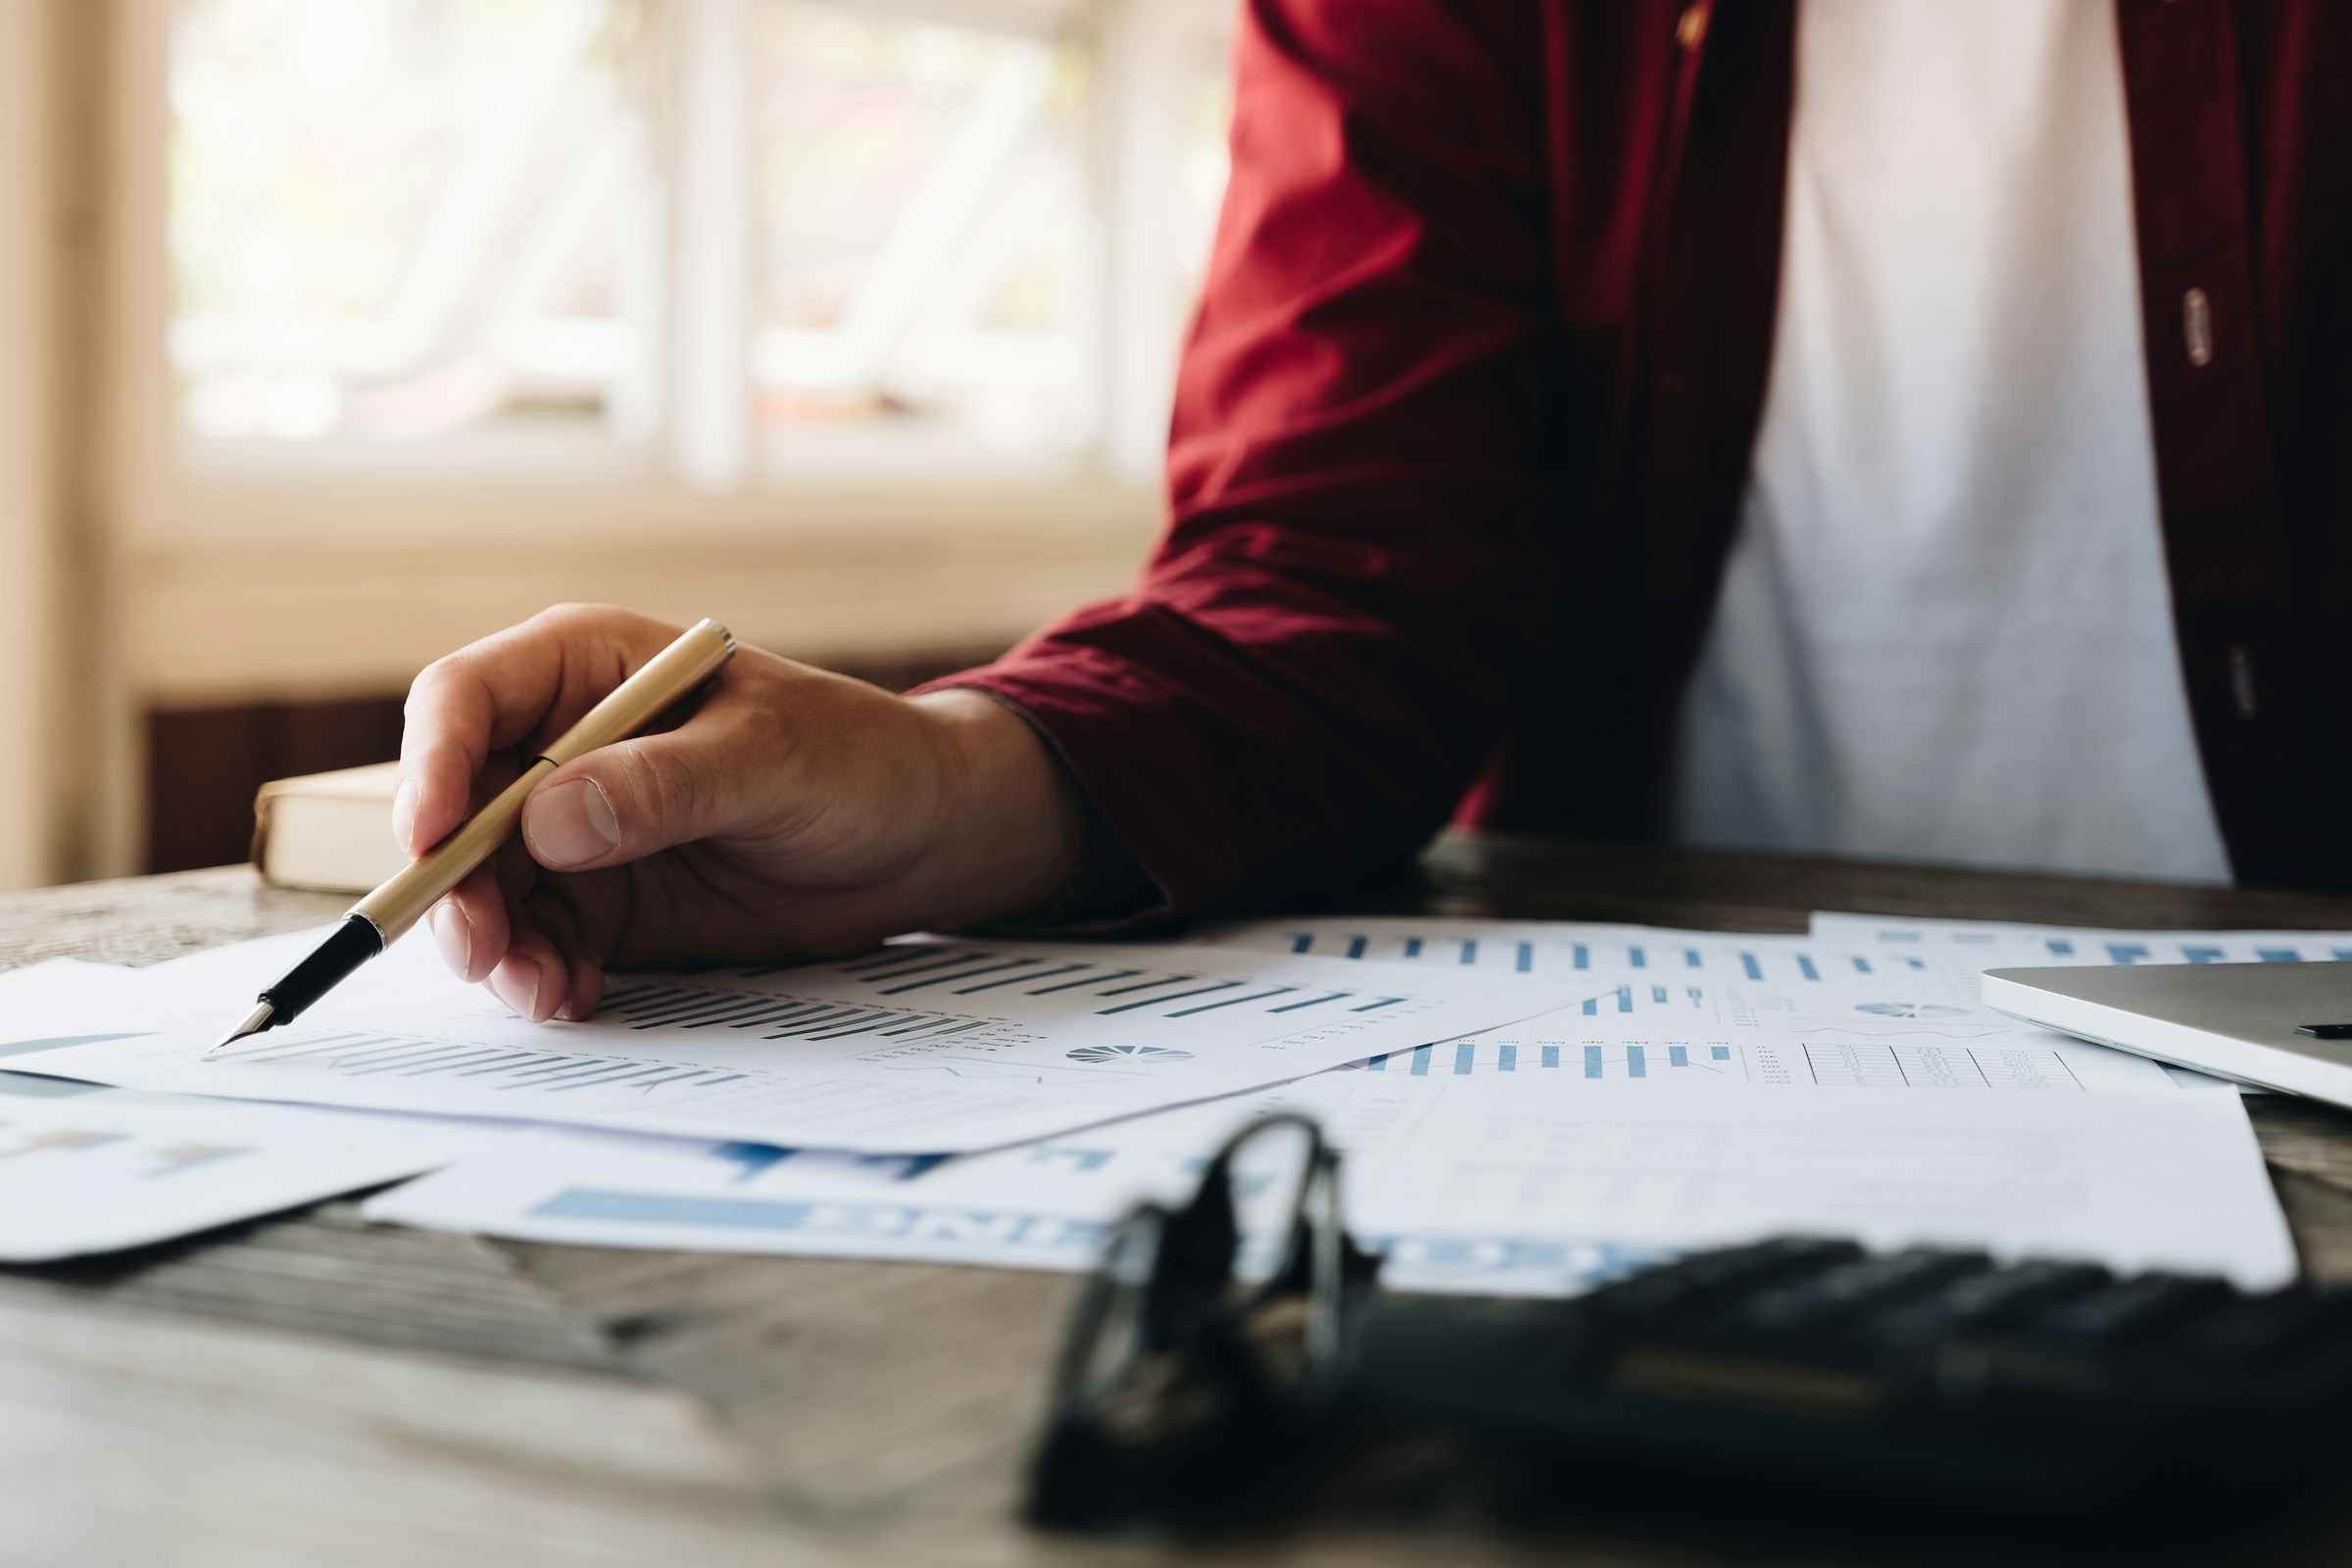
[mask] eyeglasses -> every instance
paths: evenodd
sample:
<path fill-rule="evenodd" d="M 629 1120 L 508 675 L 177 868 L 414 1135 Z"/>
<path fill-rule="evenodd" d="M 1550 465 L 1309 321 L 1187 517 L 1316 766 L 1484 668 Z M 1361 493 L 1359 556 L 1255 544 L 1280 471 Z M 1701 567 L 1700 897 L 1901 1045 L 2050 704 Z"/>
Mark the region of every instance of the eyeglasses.
<path fill-rule="evenodd" d="M 1378 1261 L 1348 1237 L 1340 1208 L 1340 1158 L 1311 1120 L 1284 1113 L 1239 1130 L 1205 1164 L 1198 1190 L 1181 1208 L 1142 1203 L 1111 1228 L 1102 1262 L 1081 1293 L 1055 1373 L 1051 1419 L 1032 1475 L 1028 1514 L 1036 1522 L 1068 1527 L 1207 1510 L 1245 1512 L 1273 1503 L 1280 1489 L 1297 1481 L 1334 1403 L 1355 1309 L 1377 1277 Z"/>

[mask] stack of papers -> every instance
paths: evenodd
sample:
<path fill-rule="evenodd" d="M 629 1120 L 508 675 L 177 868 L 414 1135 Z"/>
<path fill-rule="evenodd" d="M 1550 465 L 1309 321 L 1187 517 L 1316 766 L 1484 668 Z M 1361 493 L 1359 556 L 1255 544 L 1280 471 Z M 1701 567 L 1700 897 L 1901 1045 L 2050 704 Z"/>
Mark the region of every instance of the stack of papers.
<path fill-rule="evenodd" d="M 1822 914 L 1805 937 L 1746 936 L 1610 926 L 1419 919 L 1257 922 L 1214 929 L 1180 947 L 912 940 L 840 962 L 616 978 L 596 1020 L 535 1027 L 443 974 L 425 944 L 403 944 L 298 1022 L 205 1056 L 221 1019 L 318 939 L 316 931 L 224 948 L 139 972 L 52 963 L 1 979 L 0 1187 L 29 1171 L 52 1198 L 45 1232 L 0 1217 L 0 1256 L 42 1256 L 120 1246 L 430 1171 L 368 1200 L 372 1218 L 487 1234 L 601 1245 L 917 1259 L 1074 1270 L 1092 1267 L 1104 1227 L 1137 1199 L 1187 1194 L 1207 1152 L 1253 1116 L 1278 1108 L 1314 1114 L 1345 1152 L 1348 1214 L 1397 1289 L 1569 1294 L 1677 1251 L 1791 1230 L 2222 1273 L 2252 1289 L 2292 1278 L 2295 1256 L 2238 1096 L 2217 1081 L 2018 1024 L 1977 1004 L 1981 968 L 2033 961 L 2271 961 L 2352 953 L 2352 936 L 2092 932 Z M 239 1151 L 151 1177 L 171 1142 Z M 38 1100 L 6 1089 L 69 1080 L 113 1090 Z"/>

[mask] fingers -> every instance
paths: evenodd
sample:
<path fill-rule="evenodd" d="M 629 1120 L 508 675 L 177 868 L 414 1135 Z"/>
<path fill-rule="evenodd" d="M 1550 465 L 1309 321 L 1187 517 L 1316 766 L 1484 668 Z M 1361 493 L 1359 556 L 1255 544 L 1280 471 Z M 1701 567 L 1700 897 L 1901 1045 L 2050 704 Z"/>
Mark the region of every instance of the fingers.
<path fill-rule="evenodd" d="M 531 797 L 522 813 L 522 835 L 534 860 L 551 870 L 575 871 L 619 865 L 671 847 L 735 831 L 765 808 L 764 794 L 740 775 L 748 758 L 722 743 L 718 725 L 692 721 L 678 730 L 624 741 L 586 756 L 561 769 Z"/>
<path fill-rule="evenodd" d="M 489 978 L 489 988 L 519 1015 L 535 1023 L 553 1019 L 581 1020 L 592 1014 L 601 999 L 604 984 L 602 963 L 583 933 L 577 912 L 563 890 L 546 885 L 534 890 L 509 917 L 515 937 Z"/>
<path fill-rule="evenodd" d="M 507 912 L 508 902 L 493 866 L 479 866 L 428 912 L 427 921 L 446 966 L 463 981 L 470 984 L 485 981 L 507 953 L 511 936 Z"/>
<path fill-rule="evenodd" d="M 519 1016 L 533 1023 L 546 1023 L 567 1004 L 570 979 L 569 965 L 543 934 L 521 927 L 487 981 L 489 989 Z"/>
<path fill-rule="evenodd" d="M 406 705 L 400 774 L 393 811 L 395 835 L 405 853 L 418 856 L 458 826 L 473 802 L 474 783 L 494 751 L 566 725 L 677 635 L 676 627 L 607 607 L 559 607 L 438 661 L 416 677 Z"/>

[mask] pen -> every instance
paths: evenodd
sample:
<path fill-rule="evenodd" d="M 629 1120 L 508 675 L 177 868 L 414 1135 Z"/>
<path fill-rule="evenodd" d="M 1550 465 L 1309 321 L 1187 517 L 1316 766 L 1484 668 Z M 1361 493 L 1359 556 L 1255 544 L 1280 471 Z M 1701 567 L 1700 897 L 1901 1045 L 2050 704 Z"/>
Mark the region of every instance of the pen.
<path fill-rule="evenodd" d="M 715 672 L 734 654 L 734 641 L 723 625 L 705 617 L 609 694 L 532 760 L 519 777 L 441 842 L 355 905 L 335 932 L 273 986 L 261 992 L 253 1011 L 207 1052 L 208 1055 L 244 1037 L 292 1021 L 316 1001 L 400 938 L 439 900 L 491 856 L 513 831 L 530 795 L 558 768 L 587 753 L 626 739 Z"/>

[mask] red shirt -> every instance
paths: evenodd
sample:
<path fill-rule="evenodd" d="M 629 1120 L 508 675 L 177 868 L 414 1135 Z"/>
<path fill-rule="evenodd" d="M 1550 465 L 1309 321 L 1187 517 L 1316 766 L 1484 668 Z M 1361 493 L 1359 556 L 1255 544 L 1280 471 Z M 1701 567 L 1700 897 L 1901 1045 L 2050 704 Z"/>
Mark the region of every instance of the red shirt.
<path fill-rule="evenodd" d="M 1746 479 L 1772 348 L 1792 78 L 1793 0 L 1250 0 L 1238 41 L 1234 169 L 1207 287 L 1181 369 L 1170 451 L 1171 525 L 1133 590 L 1049 626 L 992 666 L 955 678 L 1019 706 L 1053 742 L 1103 817 L 1175 906 L 1329 896 L 1391 868 L 1454 813 L 1494 826 L 1624 837 L 1654 832 L 1676 711 L 1709 621 Z M 2118 0 L 2158 487 L 2180 650 L 2208 786 L 2240 882 L 2352 887 L 2352 7 L 2324 0 Z"/>

